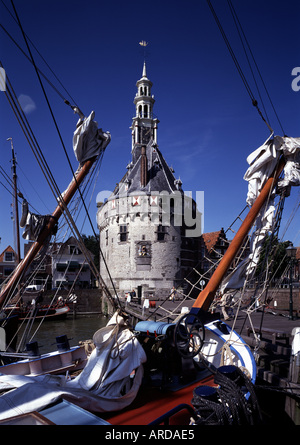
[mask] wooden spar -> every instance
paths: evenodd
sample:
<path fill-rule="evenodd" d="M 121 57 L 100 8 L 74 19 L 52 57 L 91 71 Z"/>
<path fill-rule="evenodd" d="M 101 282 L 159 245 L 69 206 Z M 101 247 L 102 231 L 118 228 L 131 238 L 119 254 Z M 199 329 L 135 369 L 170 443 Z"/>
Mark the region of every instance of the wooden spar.
<path fill-rule="evenodd" d="M 11 144 L 12 156 L 12 167 L 14 191 L 14 197 L 15 219 L 15 229 L 16 233 L 17 249 L 17 263 L 20 263 L 21 259 L 20 241 L 19 222 L 18 202 L 17 197 L 17 180 L 16 165 L 16 161 L 13 143 L 12 138 L 7 139 L 10 140 Z"/>
<path fill-rule="evenodd" d="M 60 200 L 58 205 L 52 214 L 49 221 L 41 232 L 36 242 L 34 242 L 26 255 L 16 268 L 12 276 L 0 294 L 0 308 L 2 307 L 6 298 L 13 286 L 13 285 L 18 283 L 29 266 L 42 247 L 46 239 L 52 232 L 58 220 L 63 213 L 66 205 L 67 206 L 85 177 L 88 173 L 96 158 L 94 157 L 85 162 L 79 171 L 76 177 L 69 185 L 63 196 L 63 200 Z"/>
<path fill-rule="evenodd" d="M 271 176 L 266 182 L 247 215 L 241 226 L 230 244 L 218 266 L 204 289 L 199 294 L 193 305 L 193 308 L 198 308 L 207 311 L 215 296 L 216 292 L 229 268 L 242 245 L 244 240 L 255 221 L 259 212 L 277 181 L 285 165 L 285 161 L 282 156 L 278 165 Z"/>

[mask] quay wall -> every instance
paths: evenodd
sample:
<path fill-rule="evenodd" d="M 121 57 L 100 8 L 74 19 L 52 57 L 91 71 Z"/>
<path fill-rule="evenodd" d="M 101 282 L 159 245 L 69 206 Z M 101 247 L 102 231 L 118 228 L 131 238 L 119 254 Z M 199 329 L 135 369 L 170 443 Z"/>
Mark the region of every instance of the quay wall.
<path fill-rule="evenodd" d="M 77 297 L 77 301 L 75 309 L 77 313 L 100 313 L 107 312 L 107 305 L 104 304 L 106 299 L 102 299 L 102 290 L 97 288 L 95 289 L 76 289 L 74 292 Z M 270 303 L 268 305 L 269 308 L 279 311 L 289 311 L 290 292 L 289 287 L 277 289 L 270 288 L 268 291 L 267 297 L 271 299 Z M 300 316 L 300 288 L 293 288 L 292 296 L 293 304 L 293 311 Z M 54 291 L 46 291 L 44 295 L 42 304 L 49 304 L 55 294 Z M 25 303 L 36 297 L 37 294 L 25 295 L 24 301 Z M 58 296 L 65 298 L 68 296 L 68 291 L 61 291 L 57 294 L 56 301 Z M 247 292 L 250 297 L 253 293 L 253 290 L 248 289 Z M 69 304 L 71 311 L 73 311 L 73 305 Z M 263 294 L 262 298 L 264 298 Z"/>
<path fill-rule="evenodd" d="M 290 290 L 288 284 L 286 287 L 280 288 L 269 288 L 267 292 L 267 298 L 272 300 L 268 304 L 268 308 L 280 311 L 289 311 L 290 297 Z M 293 312 L 300 316 L 300 287 L 293 287 L 292 292 Z M 249 288 L 246 293 L 250 296 L 254 292 Z M 263 293 L 262 300 L 265 296 Z"/>
<path fill-rule="evenodd" d="M 289 310 L 290 293 L 290 289 L 288 288 L 280 288 L 282 289 L 277 290 L 279 289 L 274 290 L 270 289 L 272 292 L 272 298 L 273 298 L 269 306 L 275 308 L 273 309 L 282 310 Z M 300 314 L 300 291 L 299 287 L 297 288 L 293 288 L 292 291 L 293 310 L 297 312 L 297 314 Z"/>

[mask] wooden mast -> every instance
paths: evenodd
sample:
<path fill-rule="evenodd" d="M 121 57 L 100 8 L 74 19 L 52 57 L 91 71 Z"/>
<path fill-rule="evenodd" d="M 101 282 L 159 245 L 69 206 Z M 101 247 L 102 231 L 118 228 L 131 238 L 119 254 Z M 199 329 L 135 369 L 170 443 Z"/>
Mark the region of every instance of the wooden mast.
<path fill-rule="evenodd" d="M 0 308 L 2 307 L 7 296 L 14 285 L 19 283 L 23 275 L 42 247 L 46 239 L 52 232 L 58 220 L 63 213 L 66 205 L 67 206 L 85 177 L 88 173 L 96 158 L 94 157 L 85 162 L 79 171 L 76 177 L 69 185 L 58 205 L 52 214 L 49 221 L 39 235 L 37 241 L 33 243 L 27 254 L 16 268 L 12 276 L 0 294 Z"/>
<path fill-rule="evenodd" d="M 194 314 L 197 310 L 207 311 L 215 296 L 216 292 L 229 268 L 242 245 L 244 240 L 255 221 L 263 205 L 266 201 L 270 193 L 277 181 L 285 165 L 285 159 L 282 157 L 279 162 L 273 173 L 266 182 L 247 215 L 240 228 L 236 234 L 233 240 L 230 244 L 218 266 L 204 289 L 199 294 L 195 302 L 194 302 L 192 311 Z"/>
<path fill-rule="evenodd" d="M 12 138 L 9 138 L 6 140 L 11 142 L 12 158 L 12 174 L 14 189 L 14 198 L 15 220 L 15 230 L 16 234 L 17 254 L 17 263 L 19 264 L 21 260 L 20 238 L 19 225 L 19 213 L 18 209 L 17 188 L 17 181 L 16 166 L 16 162 L 14 148 Z"/>

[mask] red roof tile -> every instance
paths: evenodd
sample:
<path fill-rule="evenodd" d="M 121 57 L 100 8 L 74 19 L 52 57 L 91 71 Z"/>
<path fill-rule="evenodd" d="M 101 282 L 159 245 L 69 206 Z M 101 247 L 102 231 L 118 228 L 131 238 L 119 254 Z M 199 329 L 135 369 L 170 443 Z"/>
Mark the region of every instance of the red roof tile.
<path fill-rule="evenodd" d="M 220 231 L 205 233 L 202 236 L 206 247 L 209 252 L 213 247 L 214 247 L 217 242 L 221 232 L 221 229 Z"/>

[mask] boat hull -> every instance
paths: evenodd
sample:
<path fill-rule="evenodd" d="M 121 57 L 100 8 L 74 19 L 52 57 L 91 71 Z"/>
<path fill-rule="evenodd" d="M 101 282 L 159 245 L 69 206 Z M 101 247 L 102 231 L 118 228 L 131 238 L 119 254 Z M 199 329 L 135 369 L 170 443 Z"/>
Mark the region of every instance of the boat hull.
<path fill-rule="evenodd" d="M 84 368 L 87 361 L 87 355 L 84 346 L 76 346 L 78 347 L 73 347 L 66 351 L 55 351 L 47 354 L 43 354 L 14 362 L 0 367 L 0 373 L 6 375 L 11 375 L 34 376 L 46 374 L 60 374 L 69 371 L 76 371 Z M 19 356 L 14 353 L 2 353 L 7 357 L 17 358 Z"/>
<path fill-rule="evenodd" d="M 53 307 L 49 306 L 51 307 L 44 307 L 38 309 L 37 315 L 33 318 L 38 319 L 44 319 L 48 321 L 51 320 L 62 320 L 66 318 L 68 313 L 71 309 L 67 306 L 59 307 Z M 29 319 L 28 314 L 24 314 L 19 317 L 20 320 Z"/>
<path fill-rule="evenodd" d="M 202 355 L 208 362 L 213 364 L 217 368 L 224 365 L 233 365 L 242 369 L 250 379 L 253 384 L 255 383 L 257 369 L 255 360 L 249 347 L 245 342 L 240 335 L 238 335 L 229 325 L 219 320 L 218 321 L 212 322 L 205 325 L 205 341 L 201 351 Z"/>
<path fill-rule="evenodd" d="M 36 314 L 33 317 L 31 311 L 21 310 L 18 308 L 8 308 L 6 311 L 7 314 L 12 313 L 17 316 L 19 321 L 28 320 L 32 320 L 30 319 L 38 320 L 42 319 L 46 321 L 53 320 L 62 320 L 66 318 L 70 309 L 67 305 L 61 307 L 51 306 L 38 307 Z"/>

